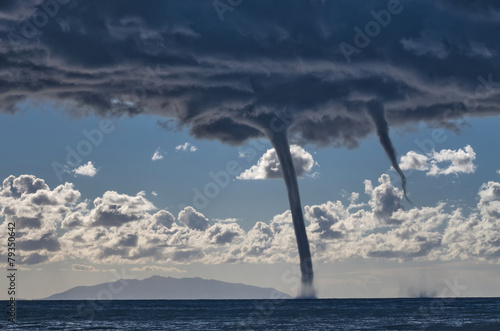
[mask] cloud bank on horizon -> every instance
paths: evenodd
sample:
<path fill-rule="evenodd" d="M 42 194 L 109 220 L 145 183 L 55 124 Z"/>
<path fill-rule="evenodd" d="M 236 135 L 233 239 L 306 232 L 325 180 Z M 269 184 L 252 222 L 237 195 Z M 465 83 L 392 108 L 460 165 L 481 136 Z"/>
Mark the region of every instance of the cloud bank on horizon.
<path fill-rule="evenodd" d="M 122 264 L 167 263 L 180 264 L 198 262 L 207 264 L 230 263 L 292 263 L 298 260 L 290 210 L 275 216 L 268 222 L 259 221 L 247 232 L 235 221 L 210 220 L 200 212 L 188 206 L 176 216 L 166 210 L 156 208 L 141 191 L 134 196 L 108 191 L 93 201 L 81 200 L 81 193 L 69 183 L 51 189 L 44 180 L 31 175 L 22 175 L 18 177 L 10 176 L 4 180 L 0 193 L 1 217 L 5 217 L 5 222 L 14 221 L 19 225 L 16 242 L 21 254 L 19 264 L 27 265 L 83 259 L 94 264 Z M 356 257 L 392 259 L 402 261 L 440 261 L 478 259 L 500 264 L 500 182 L 490 181 L 479 186 L 477 206 L 466 215 L 461 208 L 441 202 L 432 207 L 415 207 L 405 210 L 402 204 L 403 192 L 392 184 L 389 176 L 383 173 L 375 184 L 365 180 L 365 193 L 369 199 L 367 203 L 358 202 L 361 193 L 353 192 L 347 202 L 330 201 L 317 205 L 305 206 L 305 217 L 314 259 L 318 262 L 332 262 Z M 6 239 L 6 233 L 1 233 L 0 240 Z"/>
<path fill-rule="evenodd" d="M 500 5 L 494 1 L 430 1 L 381 0 L 367 2 L 337 1 L 297 1 L 284 4 L 278 1 L 247 1 L 225 14 L 222 23 L 211 2 L 201 2 L 196 5 L 177 1 L 150 1 L 148 6 L 134 1 L 51 1 L 31 0 L 20 3 L 10 0 L 2 2 L 0 20 L 0 111 L 13 113 L 26 106 L 26 102 L 56 102 L 74 116 L 152 113 L 175 120 L 179 127 L 187 126 L 194 137 L 214 139 L 231 144 L 241 144 L 249 139 L 264 136 L 248 121 L 265 126 L 280 126 L 285 121 L 295 142 L 321 145 L 355 147 L 361 139 L 375 131 L 367 110 L 374 99 L 381 103 L 390 126 L 415 124 L 422 121 L 431 125 L 457 129 L 454 120 L 475 116 L 498 115 L 500 94 L 499 63 L 494 60 L 500 45 L 495 32 L 500 26 Z M 287 117 L 272 122 L 277 113 Z"/>

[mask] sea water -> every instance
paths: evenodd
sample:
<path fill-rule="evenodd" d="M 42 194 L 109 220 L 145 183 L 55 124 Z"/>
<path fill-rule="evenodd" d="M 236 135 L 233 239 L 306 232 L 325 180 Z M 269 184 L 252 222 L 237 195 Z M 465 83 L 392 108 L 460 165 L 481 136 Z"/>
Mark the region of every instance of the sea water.
<path fill-rule="evenodd" d="M 55 330 L 239 330 L 500 330 L 500 298 L 416 298 L 414 299 L 359 299 L 275 300 L 135 300 L 113 301 L 18 301 L 16 308 L 16 325 L 8 322 L 6 301 L 2 302 L 5 312 L 4 317 L 0 322 L 0 329 Z"/>

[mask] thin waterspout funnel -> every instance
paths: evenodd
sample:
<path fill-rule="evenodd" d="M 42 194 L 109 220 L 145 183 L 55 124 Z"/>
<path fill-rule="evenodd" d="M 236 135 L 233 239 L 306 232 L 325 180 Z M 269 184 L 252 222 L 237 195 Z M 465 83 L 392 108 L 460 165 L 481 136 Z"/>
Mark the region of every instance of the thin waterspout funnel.
<path fill-rule="evenodd" d="M 298 248 L 302 278 L 302 282 L 301 297 L 315 297 L 315 293 L 313 285 L 313 279 L 314 277 L 310 249 L 305 226 L 304 221 L 297 179 L 288 141 L 286 129 L 280 132 L 276 132 L 269 138 L 277 154 L 281 167 L 283 173 L 283 177 L 287 188 L 289 201 Z"/>
<path fill-rule="evenodd" d="M 389 127 L 387 121 L 385 117 L 385 110 L 382 104 L 376 101 L 373 101 L 368 104 L 368 112 L 372 118 L 374 122 L 376 129 L 377 135 L 381 144 L 385 151 L 393 167 L 400 176 L 402 183 L 402 187 L 406 200 L 411 203 L 411 202 L 407 195 L 406 184 L 406 178 L 398 163 L 395 149 L 389 135 Z"/>

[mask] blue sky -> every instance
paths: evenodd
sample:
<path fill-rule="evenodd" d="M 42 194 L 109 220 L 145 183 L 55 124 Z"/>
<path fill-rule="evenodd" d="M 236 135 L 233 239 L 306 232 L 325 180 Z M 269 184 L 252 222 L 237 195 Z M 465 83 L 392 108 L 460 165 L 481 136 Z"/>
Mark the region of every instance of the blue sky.
<path fill-rule="evenodd" d="M 175 214 L 188 205 L 193 205 L 194 189 L 202 191 L 206 184 L 214 181 L 209 172 L 218 172 L 225 169 L 228 161 L 236 160 L 242 170 L 255 164 L 262 154 L 272 146 L 263 139 L 256 144 L 239 147 L 228 146 L 215 141 L 195 140 L 186 132 L 164 131 L 156 122 L 161 117 L 149 116 L 139 116 L 132 119 L 114 119 L 117 129 L 105 135 L 102 143 L 92 148 L 92 153 L 83 159 L 82 164 L 92 161 L 99 170 L 97 175 L 92 178 L 65 173 L 62 179 L 74 183 L 85 198 L 92 200 L 110 189 L 131 195 L 143 190 L 158 208 L 165 208 Z M 21 135 L 13 144 L 0 146 L 2 155 L 9 155 L 0 166 L 4 179 L 9 175 L 33 174 L 44 179 L 52 187 L 61 184 L 51 165 L 54 161 L 64 164 L 68 146 L 75 150 L 80 141 L 88 140 L 82 131 L 97 129 L 102 119 L 93 116 L 80 119 L 70 118 L 61 111 L 47 106 L 41 108 L 27 105 L 27 110 L 21 114 L 11 115 L 1 114 L 0 128 L 4 138 L 19 136 L 19 132 L 31 132 L 28 136 Z M 472 207 L 477 203 L 476 194 L 481 183 L 497 179 L 500 162 L 498 155 L 490 151 L 500 122 L 499 118 L 469 119 L 459 134 L 451 131 L 444 131 L 445 142 L 435 143 L 435 150 L 448 149 L 456 150 L 471 144 L 477 155 L 477 170 L 472 174 L 451 175 L 438 177 L 426 176 L 424 172 L 416 171 L 407 178 L 411 199 L 416 206 L 426 206 L 441 200 Z M 304 205 L 320 204 L 328 200 L 343 200 L 352 192 L 363 192 L 365 178 L 374 181 L 383 173 L 389 173 L 399 183 L 375 135 L 363 141 L 357 149 L 306 147 L 318 164 L 312 172 L 319 172 L 319 177 L 305 177 L 299 181 Z M 231 184 L 220 189 L 220 195 L 211 199 L 202 212 L 212 219 L 238 218 L 244 228 L 251 228 L 256 221 L 265 221 L 289 208 L 284 183 L 280 180 L 239 181 L 232 175 Z M 421 125 L 407 133 L 403 128 L 392 133 L 394 144 L 401 155 L 411 150 L 422 153 L 422 146 L 428 146 L 434 129 Z M 239 151 L 254 147 L 258 155 L 253 161 L 238 157 Z M 176 151 L 175 147 L 188 142 L 197 147 L 197 152 Z M 152 162 L 151 157 L 158 148 L 165 154 L 163 159 Z M 158 196 L 150 195 L 153 190 Z M 361 200 L 368 200 L 361 194 Z"/>

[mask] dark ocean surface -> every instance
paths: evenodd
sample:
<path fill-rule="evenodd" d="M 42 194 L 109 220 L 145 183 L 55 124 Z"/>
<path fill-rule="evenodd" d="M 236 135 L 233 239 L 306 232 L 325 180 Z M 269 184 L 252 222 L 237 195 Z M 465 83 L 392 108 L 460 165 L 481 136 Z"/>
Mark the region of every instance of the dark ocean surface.
<path fill-rule="evenodd" d="M 127 301 L 18 301 L 16 308 L 17 312 L 16 325 L 7 321 L 7 301 L 1 303 L 4 310 L 3 317 L 0 323 L 0 329 L 57 330 L 253 330 L 500 330 L 500 298 L 417 298 L 413 299 L 354 299 L 282 300 L 161 300 Z"/>

